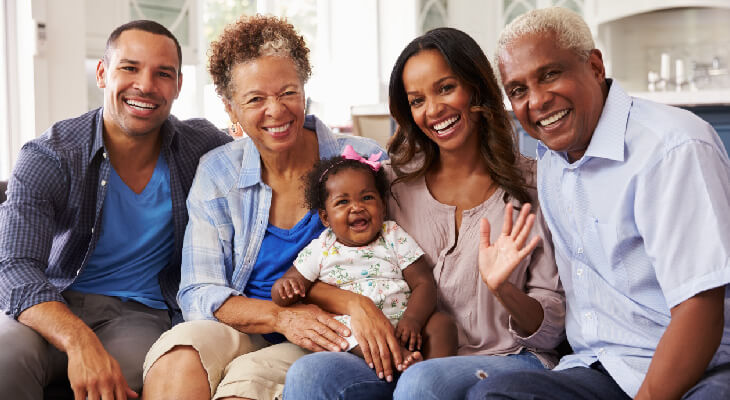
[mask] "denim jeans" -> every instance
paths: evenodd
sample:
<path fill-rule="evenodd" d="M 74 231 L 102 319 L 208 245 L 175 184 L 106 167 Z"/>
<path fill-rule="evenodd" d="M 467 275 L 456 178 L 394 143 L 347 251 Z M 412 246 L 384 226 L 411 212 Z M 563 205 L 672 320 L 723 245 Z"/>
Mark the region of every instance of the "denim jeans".
<path fill-rule="evenodd" d="M 290 368 L 287 374 L 284 395 L 285 400 L 308 399 L 345 399 L 349 400 L 370 399 L 463 399 L 469 388 L 484 378 L 508 371 L 537 369 L 542 370 L 543 366 L 536 356 L 524 350 L 521 354 L 502 356 L 460 356 L 441 358 L 423 361 L 413 365 L 400 375 L 396 375 L 392 384 L 378 378 L 374 371 L 368 367 L 362 359 L 350 353 L 321 352 L 308 355 L 297 360 Z"/>
<path fill-rule="evenodd" d="M 629 396 L 621 389 L 600 363 L 594 363 L 590 368 L 584 367 L 577 367 L 559 371 L 527 371 L 502 375 L 498 380 L 485 380 L 474 386 L 468 393 L 467 400 L 496 399 L 503 400 L 507 399 L 522 400 L 534 399 L 557 400 L 630 400 Z M 700 381 L 683 396 L 682 400 L 730 399 L 730 364 L 724 364 L 707 371 Z"/>

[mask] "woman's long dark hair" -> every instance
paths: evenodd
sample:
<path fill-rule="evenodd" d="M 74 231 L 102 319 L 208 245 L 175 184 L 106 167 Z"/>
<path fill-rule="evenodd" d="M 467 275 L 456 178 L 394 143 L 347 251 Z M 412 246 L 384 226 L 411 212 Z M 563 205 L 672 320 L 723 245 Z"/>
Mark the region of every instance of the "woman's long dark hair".
<path fill-rule="evenodd" d="M 388 150 L 392 166 L 397 176 L 391 185 L 404 181 L 408 181 L 424 175 L 437 159 L 439 155 L 439 147 L 423 133 L 414 121 L 403 82 L 403 72 L 406 62 L 413 56 L 424 50 L 433 49 L 439 51 L 455 75 L 472 90 L 471 110 L 480 114 L 480 120 L 478 124 L 480 149 L 491 179 L 505 190 L 505 203 L 509 195 L 522 203 L 530 202 L 531 198 L 527 190 L 527 182 L 516 165 L 521 155 L 517 149 L 515 132 L 510 118 L 504 106 L 501 92 L 489 61 L 477 43 L 467 34 L 459 30 L 451 28 L 436 28 L 411 41 L 400 54 L 391 73 L 389 89 L 389 99 L 390 112 L 399 126 Z M 423 156 L 423 163 L 418 169 L 405 171 L 404 167 L 412 161 L 415 155 L 420 152 Z"/>

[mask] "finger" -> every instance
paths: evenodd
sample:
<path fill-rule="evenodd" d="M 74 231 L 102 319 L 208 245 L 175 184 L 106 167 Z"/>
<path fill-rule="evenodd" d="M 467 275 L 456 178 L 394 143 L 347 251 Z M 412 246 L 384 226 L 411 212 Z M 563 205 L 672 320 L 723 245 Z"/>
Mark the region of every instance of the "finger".
<path fill-rule="evenodd" d="M 356 335 L 356 339 L 359 346 L 363 354 L 363 357 L 367 365 L 372 369 L 375 367 L 373 361 L 372 356 L 370 351 L 370 347 L 367 340 L 364 339 L 357 336 Z"/>
<path fill-rule="evenodd" d="M 296 282 L 297 290 L 299 292 L 297 292 L 301 297 L 305 297 L 306 293 L 306 290 L 302 282 Z"/>
<path fill-rule="evenodd" d="M 534 224 L 535 218 L 535 214 L 530 214 L 515 239 L 515 244 L 518 250 L 524 245 L 531 231 Z"/>
<path fill-rule="evenodd" d="M 509 236 L 512 229 L 512 204 L 508 202 L 505 206 L 505 212 L 502 230 L 502 235 Z"/>
<path fill-rule="evenodd" d="M 480 224 L 480 247 L 488 248 L 491 244 L 490 243 L 490 226 L 489 222 L 486 218 L 482 218 Z"/>
<path fill-rule="evenodd" d="M 519 213 L 517 219 L 514 224 L 510 235 L 513 239 L 518 235 L 522 228 L 529 214 L 530 208 L 531 208 L 529 203 L 524 203 Z"/>
<path fill-rule="evenodd" d="M 419 350 L 419 352 L 422 348 L 422 344 L 423 338 L 422 340 L 422 335 L 419 333 L 417 336 L 417 350 Z"/>
<path fill-rule="evenodd" d="M 541 239 L 539 236 L 534 236 L 531 240 L 523 249 L 518 252 L 520 259 L 523 259 L 533 251 L 537 246 L 540 243 Z"/>
<path fill-rule="evenodd" d="M 83 387 L 79 388 L 72 388 L 74 393 L 74 400 L 85 400 L 87 397 L 87 393 L 86 388 Z"/>
<path fill-rule="evenodd" d="M 320 313 L 317 317 L 317 321 L 323 324 L 334 335 L 328 337 L 332 339 L 331 341 L 342 349 L 346 349 L 348 346 L 348 342 L 342 337 L 347 337 L 351 335 L 352 331 L 345 325 L 328 315 L 324 313 Z M 358 338 L 358 344 L 360 341 Z"/>
<path fill-rule="evenodd" d="M 128 387 L 125 390 L 128 398 L 138 398 L 139 396 L 135 391 Z"/>
<path fill-rule="evenodd" d="M 410 351 L 414 351 L 417 344 L 417 340 L 416 333 L 413 331 L 410 332 L 409 344 L 408 348 Z"/>
<path fill-rule="evenodd" d="M 389 343 L 380 341 L 378 343 L 379 356 L 381 360 L 383 371 L 384 378 L 388 382 L 392 382 L 394 371 L 391 355 L 395 356 L 395 353 L 391 353 L 389 347 Z M 400 344 L 397 344 L 397 350 L 400 358 Z M 398 361 L 395 365 L 401 365 L 402 361 Z M 395 339 L 394 335 L 392 339 Z"/>
<path fill-rule="evenodd" d="M 89 400 L 98 400 L 99 398 L 99 394 L 95 386 L 91 384 L 91 386 L 87 388 L 87 392 L 86 399 Z"/>
<path fill-rule="evenodd" d="M 383 369 L 383 365 L 382 360 L 380 356 L 379 348 L 377 342 L 369 342 L 369 346 L 371 358 L 373 364 L 377 375 L 380 379 L 384 379 Z"/>
<path fill-rule="evenodd" d="M 402 366 L 403 362 L 403 357 L 401 351 L 401 347 L 393 335 L 386 335 L 386 341 L 387 345 L 390 350 L 390 354 L 388 356 L 387 360 L 389 366 L 392 359 L 396 366 Z"/>
<path fill-rule="evenodd" d="M 308 331 L 310 339 L 319 345 L 331 351 L 336 352 L 342 350 L 340 340 L 344 340 L 338 335 L 324 324 L 319 323 Z"/>
<path fill-rule="evenodd" d="M 319 345 L 307 337 L 303 337 L 298 344 L 299 346 L 307 349 L 313 352 L 329 351 L 330 350 Z"/>
<path fill-rule="evenodd" d="M 101 388 L 100 393 L 100 399 L 105 400 L 114 400 L 115 398 L 115 387 L 113 386 L 105 386 Z"/>

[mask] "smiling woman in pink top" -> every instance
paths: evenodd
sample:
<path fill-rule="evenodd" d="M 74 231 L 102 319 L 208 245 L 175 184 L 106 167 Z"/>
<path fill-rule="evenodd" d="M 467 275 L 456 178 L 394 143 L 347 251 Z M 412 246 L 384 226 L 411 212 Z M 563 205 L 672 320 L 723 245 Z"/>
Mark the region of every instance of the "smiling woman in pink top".
<path fill-rule="evenodd" d="M 476 42 L 465 33 L 452 28 L 438 28 L 418 37 L 403 50 L 392 72 L 390 86 L 390 110 L 399 127 L 388 150 L 392 161 L 387 168 L 391 181 L 388 215 L 410 233 L 424 251 L 437 283 L 437 309 L 452 316 L 458 328 L 458 356 L 421 362 L 394 376 L 392 381 L 378 379 L 379 373 L 352 363 L 345 353 L 309 354 L 293 364 L 288 373 L 284 393 L 286 398 L 378 397 L 460 399 L 480 380 L 502 371 L 550 368 L 557 362 L 556 346 L 564 339 L 565 302 L 554 259 L 551 240 L 539 210 L 535 188 L 535 162 L 518 154 L 514 131 L 491 66 Z M 377 317 L 356 322 L 353 315 L 353 330 L 365 332 L 387 352 L 392 334 Z"/>

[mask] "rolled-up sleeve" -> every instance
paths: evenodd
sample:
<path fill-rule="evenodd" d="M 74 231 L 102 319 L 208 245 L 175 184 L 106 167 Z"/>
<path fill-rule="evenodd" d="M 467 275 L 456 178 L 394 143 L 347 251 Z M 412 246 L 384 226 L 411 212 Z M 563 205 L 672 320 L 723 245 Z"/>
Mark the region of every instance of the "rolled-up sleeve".
<path fill-rule="evenodd" d="M 228 272 L 233 270 L 233 244 L 234 230 L 225 198 L 211 198 L 208 194 L 214 192 L 213 181 L 204 165 L 201 163 L 191 188 L 187 202 L 189 219 L 185 234 L 182 253 L 181 280 L 178 300 L 185 320 L 217 320 L 213 313 L 231 296 L 242 295 L 240 291 L 233 289 Z"/>
<path fill-rule="evenodd" d="M 57 228 L 54 218 L 59 207 L 65 207 L 64 201 L 68 183 L 57 160 L 32 143 L 22 148 L 9 182 L 6 202 L 0 205 L 0 307 L 8 314 L 15 318 L 26 309 L 40 303 L 51 301 L 65 302 L 59 290 L 50 283 L 45 273 L 52 247 L 53 238 Z"/>
<path fill-rule="evenodd" d="M 541 324 L 535 332 L 528 336 L 522 336 L 514 327 L 512 318 L 510 316 L 509 328 L 516 341 L 529 348 L 542 349 L 553 349 L 565 339 L 565 298 L 555 261 L 551 236 L 543 217 L 541 211 L 538 207 L 533 234 L 538 235 L 542 238 L 541 244 L 535 249 L 531 255 L 528 268 L 528 274 L 526 284 L 526 294 L 541 303 L 543 311 L 543 319 Z"/>

